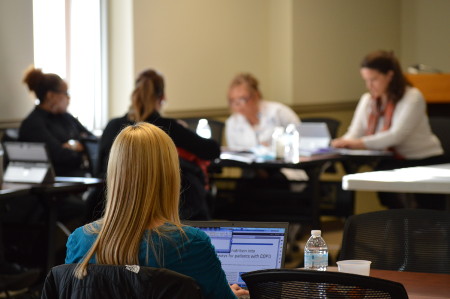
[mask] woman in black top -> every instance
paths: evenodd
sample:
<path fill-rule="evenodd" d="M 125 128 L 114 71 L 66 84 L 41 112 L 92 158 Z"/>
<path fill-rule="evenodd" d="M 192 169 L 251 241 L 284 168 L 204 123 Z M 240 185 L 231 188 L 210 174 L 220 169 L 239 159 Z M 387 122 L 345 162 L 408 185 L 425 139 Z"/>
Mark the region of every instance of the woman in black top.
<path fill-rule="evenodd" d="M 27 71 L 23 80 L 27 85 L 30 91 L 33 91 L 39 100 L 39 104 L 34 109 L 21 124 L 19 132 L 19 140 L 30 142 L 44 142 L 48 149 L 50 158 L 54 166 L 56 175 L 61 176 L 84 176 L 87 170 L 83 165 L 83 160 L 84 148 L 80 141 L 81 139 L 92 135 L 83 125 L 67 111 L 70 99 L 67 83 L 55 74 L 45 74 L 39 69 L 33 69 Z"/>
<path fill-rule="evenodd" d="M 131 105 L 129 110 L 123 117 L 112 119 L 106 127 L 100 140 L 98 176 L 103 177 L 106 172 L 108 155 L 114 140 L 117 135 L 125 126 L 142 121 L 148 122 L 157 126 L 164 130 L 173 140 L 178 150 L 182 174 L 181 211 L 181 217 L 185 219 L 209 219 L 210 215 L 206 200 L 207 178 L 205 174 L 205 170 L 209 160 L 215 159 L 220 156 L 220 147 L 218 143 L 213 140 L 202 138 L 187 128 L 180 122 L 174 119 L 162 117 L 158 112 L 161 108 L 162 104 L 165 99 L 164 86 L 164 79 L 160 74 L 153 70 L 144 70 L 138 77 L 131 98 Z"/>

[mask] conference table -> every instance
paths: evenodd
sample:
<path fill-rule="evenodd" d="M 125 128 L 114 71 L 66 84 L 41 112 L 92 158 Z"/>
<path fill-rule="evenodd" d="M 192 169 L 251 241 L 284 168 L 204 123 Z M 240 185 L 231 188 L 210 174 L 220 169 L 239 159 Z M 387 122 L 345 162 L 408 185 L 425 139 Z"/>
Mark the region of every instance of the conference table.
<path fill-rule="evenodd" d="M 450 163 L 443 164 L 403 168 L 385 171 L 377 171 L 344 175 L 342 182 L 342 186 L 344 190 L 376 191 L 389 192 L 418 193 L 450 194 Z M 447 210 L 450 210 L 450 205 L 448 195 L 447 198 Z"/>
<path fill-rule="evenodd" d="M 405 288 L 410 299 L 437 299 L 450 298 L 450 275 L 448 274 L 425 273 L 417 272 L 406 272 L 385 270 L 371 269 L 370 272 L 370 276 L 373 277 L 389 280 L 401 283 Z M 328 271 L 337 271 L 337 267 L 328 267 Z"/>
<path fill-rule="evenodd" d="M 255 170 L 259 169 L 272 170 L 279 170 L 283 168 L 296 169 L 300 169 L 305 171 L 308 177 L 305 182 L 308 194 L 298 192 L 298 201 L 309 201 L 310 206 L 308 211 L 302 210 L 302 206 L 294 204 L 284 209 L 285 214 L 281 213 L 277 214 L 275 210 L 270 211 L 267 215 L 260 215 L 253 220 L 287 221 L 291 222 L 308 223 L 316 228 L 320 228 L 320 181 L 321 175 L 328 166 L 336 162 L 342 162 L 347 173 L 357 171 L 360 165 L 375 164 L 381 159 L 392 159 L 392 153 L 384 151 L 353 150 L 339 149 L 332 150 L 315 155 L 301 156 L 299 163 L 289 163 L 282 160 L 265 159 L 257 156 L 254 153 L 246 151 L 236 151 L 226 148 L 222 148 L 222 152 L 220 159 L 216 159 L 210 166 L 210 173 L 220 173 L 224 167 L 236 167 L 244 170 L 249 169 Z M 247 214 L 243 214 L 242 218 L 246 220 L 249 219 Z M 264 181 L 261 181 L 261 190 L 264 190 Z M 236 214 L 240 211 L 236 209 L 231 213 Z M 216 179 L 213 174 L 212 179 Z"/>
<path fill-rule="evenodd" d="M 47 212 L 46 222 L 47 230 L 47 247 L 46 268 L 48 270 L 55 265 L 55 236 L 57 224 L 57 211 L 55 203 L 64 196 L 71 194 L 78 194 L 84 192 L 90 187 L 102 186 L 104 182 L 100 179 L 96 178 L 78 177 L 56 177 L 54 182 L 50 183 L 35 184 L 23 183 L 11 183 L 3 182 L 2 187 L 0 190 L 0 200 L 2 201 L 13 198 L 19 198 L 22 196 L 32 195 L 37 196 L 40 201 L 45 205 Z"/>

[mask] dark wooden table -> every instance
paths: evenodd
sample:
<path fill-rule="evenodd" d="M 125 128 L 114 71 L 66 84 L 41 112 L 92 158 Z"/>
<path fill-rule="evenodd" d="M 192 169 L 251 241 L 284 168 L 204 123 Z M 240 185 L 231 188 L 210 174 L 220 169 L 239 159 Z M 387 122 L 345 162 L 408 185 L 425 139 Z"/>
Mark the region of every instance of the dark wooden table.
<path fill-rule="evenodd" d="M 310 211 L 306 216 L 299 213 L 298 216 L 286 215 L 285 219 L 280 218 L 276 219 L 266 219 L 273 221 L 305 222 L 305 220 L 315 228 L 320 228 L 320 191 L 319 187 L 320 181 L 320 176 L 326 166 L 334 162 L 342 160 L 342 156 L 335 154 L 325 154 L 306 157 L 301 157 L 299 163 L 287 163 L 281 160 L 265 161 L 259 161 L 247 162 L 231 159 L 217 159 L 211 164 L 210 169 L 213 173 L 220 172 L 223 167 L 235 167 L 243 169 L 279 169 L 283 168 L 300 169 L 305 171 L 309 179 L 306 183 L 310 192 L 307 197 L 309 198 L 311 206 Z M 293 212 L 292 210 L 288 212 Z"/>
<path fill-rule="evenodd" d="M 0 191 L 0 199 L 4 199 L 29 195 L 36 195 L 44 203 L 47 209 L 47 217 L 46 221 L 47 227 L 47 259 L 46 264 L 48 270 L 55 265 L 55 237 L 57 217 L 56 205 L 55 204 L 63 195 L 81 193 L 87 190 L 89 187 L 100 186 L 104 183 L 103 180 L 95 178 L 73 177 L 56 177 L 54 183 L 32 184 L 10 183 L 3 183 L 2 188 Z"/>
<path fill-rule="evenodd" d="M 373 277 L 389 280 L 401 283 L 405 288 L 410 299 L 437 299 L 450 298 L 450 274 L 421 273 L 419 272 L 407 272 L 372 269 L 370 271 L 370 276 Z M 328 271 L 337 271 L 337 267 L 328 267 Z"/>

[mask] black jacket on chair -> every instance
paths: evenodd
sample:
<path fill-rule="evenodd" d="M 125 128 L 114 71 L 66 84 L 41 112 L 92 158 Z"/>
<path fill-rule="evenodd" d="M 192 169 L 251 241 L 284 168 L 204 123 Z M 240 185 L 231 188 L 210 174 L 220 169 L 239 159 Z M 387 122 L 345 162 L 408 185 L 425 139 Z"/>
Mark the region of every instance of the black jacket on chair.
<path fill-rule="evenodd" d="M 90 264 L 87 269 L 88 275 L 82 279 L 78 279 L 74 275 L 76 264 L 67 264 L 54 267 L 51 269 L 46 278 L 41 298 L 50 299 L 101 298 L 152 298 L 156 299 L 169 298 L 202 298 L 201 290 L 193 278 L 167 269 L 162 268 L 144 267 L 135 265 L 129 266 L 104 265 Z"/>

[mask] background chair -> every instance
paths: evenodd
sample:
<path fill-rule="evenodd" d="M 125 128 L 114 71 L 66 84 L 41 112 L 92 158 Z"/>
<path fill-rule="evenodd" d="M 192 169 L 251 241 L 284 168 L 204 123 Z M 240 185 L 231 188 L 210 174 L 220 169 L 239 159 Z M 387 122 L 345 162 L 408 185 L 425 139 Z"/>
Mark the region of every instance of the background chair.
<path fill-rule="evenodd" d="M 406 291 L 402 284 L 387 280 L 366 276 L 336 272 L 331 272 L 289 269 L 274 269 L 272 270 L 264 270 L 249 272 L 241 275 L 242 279 L 246 282 L 252 299 L 267 298 L 275 299 L 280 298 L 375 298 L 394 298 L 399 299 L 408 298 Z"/>
<path fill-rule="evenodd" d="M 450 162 L 450 140 L 448 130 L 449 132 L 450 126 L 450 117 L 431 116 L 429 119 L 430 125 L 433 132 L 439 139 L 441 143 L 444 150 L 444 155 L 446 159 L 446 162 Z"/>
<path fill-rule="evenodd" d="M 322 215 L 328 215 L 340 217 L 347 217 L 353 214 L 354 210 L 354 192 L 350 191 L 346 191 L 342 189 L 341 176 L 327 180 L 322 180 L 320 183 L 321 203 L 320 203 Z M 338 133 L 341 122 L 339 120 L 327 117 L 310 117 L 308 118 L 301 118 L 301 122 L 322 122 L 326 123 L 332 139 L 338 137 Z M 325 170 L 326 174 L 336 175 L 338 173 L 336 165 L 330 163 Z"/>
<path fill-rule="evenodd" d="M 167 269 L 159 268 L 136 266 L 137 265 L 129 266 L 105 265 L 91 264 L 87 268 L 88 274 L 85 278 L 80 280 L 74 276 L 74 270 L 77 264 L 67 264 L 54 267 L 49 272 L 45 281 L 42 294 L 42 298 L 52 299 L 57 298 L 108 298 L 112 299 L 117 298 L 151 298 L 155 299 L 164 298 L 182 298 L 191 299 L 202 298 L 201 290 L 193 278 Z"/>
<path fill-rule="evenodd" d="M 225 126 L 224 122 L 219 121 L 211 119 L 207 119 L 209 125 L 211 129 L 211 138 L 217 142 L 221 145 L 222 143 L 224 127 Z M 180 119 L 185 122 L 188 126 L 188 128 L 194 132 L 196 132 L 196 130 L 198 123 L 201 118 L 182 118 L 184 119 Z"/>
<path fill-rule="evenodd" d="M 344 229 L 340 260 L 355 259 L 362 259 L 372 261 L 371 267 L 375 269 L 435 273 L 445 273 L 450 274 L 450 213 L 444 211 L 413 209 L 393 209 L 351 216 L 347 219 Z"/>
<path fill-rule="evenodd" d="M 95 137 L 90 137 L 88 138 L 83 138 L 81 141 L 85 149 L 86 154 L 89 164 L 89 170 L 90 174 L 94 177 L 96 177 L 98 173 L 98 161 L 99 143 L 99 139 Z"/>

